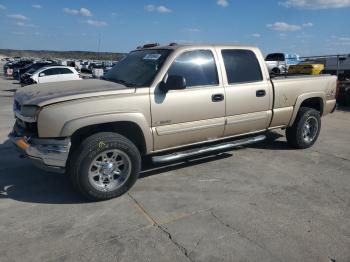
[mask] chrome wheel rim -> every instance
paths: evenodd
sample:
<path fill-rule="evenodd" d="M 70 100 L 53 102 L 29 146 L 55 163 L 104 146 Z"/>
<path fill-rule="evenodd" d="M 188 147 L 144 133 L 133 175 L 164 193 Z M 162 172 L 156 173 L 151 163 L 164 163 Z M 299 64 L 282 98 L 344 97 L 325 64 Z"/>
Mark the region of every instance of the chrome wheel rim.
<path fill-rule="evenodd" d="M 90 184 L 96 189 L 100 191 L 106 192 L 113 191 L 123 186 L 130 176 L 131 170 L 131 160 L 127 154 L 117 149 L 110 149 L 102 152 L 94 158 L 89 168 L 89 172 L 88 176 Z"/>
<path fill-rule="evenodd" d="M 317 134 L 318 130 L 318 121 L 316 117 L 312 116 L 310 116 L 305 122 L 302 131 L 303 138 L 306 143 L 311 143 L 315 138 Z"/>

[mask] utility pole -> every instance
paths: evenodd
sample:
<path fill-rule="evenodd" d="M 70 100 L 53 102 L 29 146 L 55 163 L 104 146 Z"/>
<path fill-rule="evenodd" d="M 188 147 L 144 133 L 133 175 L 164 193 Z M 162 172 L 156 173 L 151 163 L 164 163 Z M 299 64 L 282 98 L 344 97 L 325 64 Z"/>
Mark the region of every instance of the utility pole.
<path fill-rule="evenodd" d="M 100 60 L 100 49 L 101 37 L 101 33 L 99 33 L 98 42 L 98 60 Z"/>

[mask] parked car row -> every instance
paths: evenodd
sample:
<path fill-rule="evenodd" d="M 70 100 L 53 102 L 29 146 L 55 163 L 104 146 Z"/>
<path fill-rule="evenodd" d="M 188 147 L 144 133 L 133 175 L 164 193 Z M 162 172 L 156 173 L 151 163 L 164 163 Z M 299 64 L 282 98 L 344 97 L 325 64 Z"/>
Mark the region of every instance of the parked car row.
<path fill-rule="evenodd" d="M 22 59 L 24 60 L 19 60 L 9 61 L 6 63 L 5 64 L 3 68 L 4 74 L 9 77 L 14 75 L 12 74 L 19 69 L 25 67 L 25 66 L 33 63 L 33 60 L 27 59 Z"/>
<path fill-rule="evenodd" d="M 75 67 L 78 71 L 92 73 L 93 71 L 93 69 L 103 69 L 104 74 L 105 73 L 111 69 L 117 62 L 118 61 L 82 61 L 81 63 L 77 63 L 76 62 Z"/>
<path fill-rule="evenodd" d="M 30 59 L 20 59 L 18 60 L 12 60 L 7 62 L 4 66 L 4 72 L 7 77 L 12 77 L 20 82 L 21 86 L 42 83 L 57 82 L 75 80 L 81 80 L 81 76 L 74 67 L 59 65 L 57 61 L 51 60 L 37 60 L 37 61 Z"/>

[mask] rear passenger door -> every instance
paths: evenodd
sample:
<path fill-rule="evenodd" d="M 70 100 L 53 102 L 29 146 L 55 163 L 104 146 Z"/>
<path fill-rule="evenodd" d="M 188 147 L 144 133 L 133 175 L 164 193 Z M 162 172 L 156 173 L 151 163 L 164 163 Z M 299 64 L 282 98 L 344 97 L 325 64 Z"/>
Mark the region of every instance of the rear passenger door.
<path fill-rule="evenodd" d="M 218 50 L 222 60 L 223 76 L 226 95 L 226 123 L 224 136 L 232 136 L 250 133 L 267 129 L 271 118 L 272 98 L 272 85 L 261 68 L 266 68 L 258 61 L 264 61 L 260 53 L 254 50 L 238 49 L 223 49 Z"/>
<path fill-rule="evenodd" d="M 217 60 L 213 49 L 205 49 L 201 50 L 195 50 L 185 51 L 177 55 L 170 65 L 167 71 L 168 76 L 174 75 L 184 77 L 186 81 L 186 88 L 179 90 L 170 90 L 165 93 L 159 90 L 159 86 L 155 87 L 151 92 L 152 128 L 154 136 L 154 150 L 159 150 L 206 141 L 222 137 L 224 129 L 225 119 L 225 111 L 224 90 L 219 77 L 217 65 Z"/>
<path fill-rule="evenodd" d="M 68 68 L 60 68 L 60 75 L 58 76 L 60 79 L 60 81 L 64 81 L 75 80 L 76 78 L 73 72 Z"/>

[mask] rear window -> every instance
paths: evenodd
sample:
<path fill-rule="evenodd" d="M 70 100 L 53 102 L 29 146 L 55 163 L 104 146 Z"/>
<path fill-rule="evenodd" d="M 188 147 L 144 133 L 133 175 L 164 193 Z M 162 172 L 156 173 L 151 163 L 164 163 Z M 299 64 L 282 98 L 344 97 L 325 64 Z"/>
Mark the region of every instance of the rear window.
<path fill-rule="evenodd" d="M 253 52 L 249 50 L 242 50 L 236 49 L 238 50 L 222 50 L 222 56 L 224 61 L 227 77 L 228 83 L 230 84 L 245 83 L 262 81 L 263 79 L 260 66 L 258 60 Z"/>

